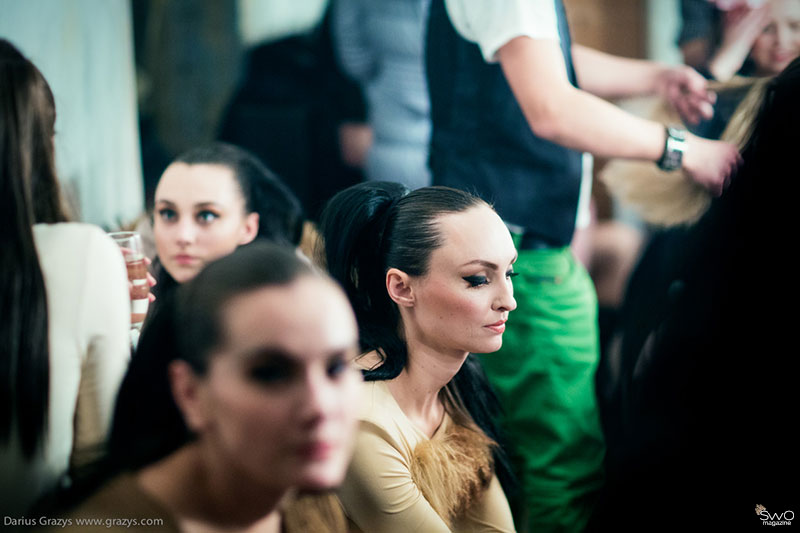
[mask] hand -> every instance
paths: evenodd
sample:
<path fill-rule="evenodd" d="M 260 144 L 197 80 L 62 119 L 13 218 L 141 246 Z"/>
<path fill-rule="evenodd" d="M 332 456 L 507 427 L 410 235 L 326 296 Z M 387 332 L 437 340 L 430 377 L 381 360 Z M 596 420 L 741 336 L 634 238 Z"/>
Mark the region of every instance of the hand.
<path fill-rule="evenodd" d="M 709 190 L 715 196 L 720 196 L 729 183 L 737 168 L 742 163 L 742 159 L 736 146 L 730 143 L 706 139 L 687 133 L 688 146 L 684 155 L 682 167 L 692 180 Z"/>
<path fill-rule="evenodd" d="M 771 18 L 771 9 L 769 3 L 756 8 L 752 8 L 745 6 L 738 7 L 725 13 L 722 43 L 709 61 L 708 69 L 718 81 L 726 81 L 736 74 L 742 66 L 755 42 L 769 23 Z"/>
<path fill-rule="evenodd" d="M 157 283 L 156 279 L 153 277 L 148 268 L 147 277 L 147 281 L 150 288 L 154 287 Z M 155 301 L 156 297 L 151 290 L 148 296 L 149 302 L 151 303 Z M 145 256 L 144 259 L 145 263 L 148 267 L 151 265 L 152 261 Z"/>
<path fill-rule="evenodd" d="M 713 105 L 716 100 L 716 94 L 707 90 L 707 82 L 705 78 L 693 69 L 687 66 L 672 66 L 663 68 L 656 81 L 656 89 L 662 97 L 668 100 L 685 121 L 690 124 L 696 124 L 702 119 L 710 119 L 714 114 Z"/>
<path fill-rule="evenodd" d="M 147 282 L 149 287 L 151 288 L 157 284 L 156 280 L 151 274 L 148 269 L 147 276 Z M 128 280 L 130 298 L 134 300 L 134 287 L 131 281 Z M 152 291 L 148 291 L 148 299 L 150 303 L 154 302 L 156 298 Z M 144 259 L 145 264 L 149 267 L 152 262 L 150 259 L 145 256 Z"/>

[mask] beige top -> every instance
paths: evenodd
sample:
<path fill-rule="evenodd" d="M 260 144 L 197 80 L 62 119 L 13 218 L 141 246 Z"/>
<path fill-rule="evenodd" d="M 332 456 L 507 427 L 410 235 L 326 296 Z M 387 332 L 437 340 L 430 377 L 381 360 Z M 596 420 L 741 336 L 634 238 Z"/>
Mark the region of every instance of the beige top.
<path fill-rule="evenodd" d="M 360 426 L 355 452 L 345 481 L 339 491 L 339 498 L 349 519 L 364 533 L 435 533 L 514 532 L 514 527 L 509 505 L 498 481 L 495 476 L 480 502 L 469 509 L 450 529 L 425 498 L 411 477 L 411 464 L 416 446 L 430 439 L 409 421 L 391 394 L 385 381 L 365 382 Z M 452 422 L 448 415 L 432 438 L 438 439 Z"/>
<path fill-rule="evenodd" d="M 15 431 L 8 444 L 0 449 L 0 515 L 20 516 L 44 493 L 54 488 L 71 465 L 79 466 L 95 458 L 107 435 L 117 391 L 130 358 L 130 304 L 126 270 L 122 256 L 116 244 L 96 226 L 78 223 L 35 224 L 34 235 L 44 280 L 48 306 L 50 383 L 49 424 L 43 455 L 28 463 L 23 459 Z"/>

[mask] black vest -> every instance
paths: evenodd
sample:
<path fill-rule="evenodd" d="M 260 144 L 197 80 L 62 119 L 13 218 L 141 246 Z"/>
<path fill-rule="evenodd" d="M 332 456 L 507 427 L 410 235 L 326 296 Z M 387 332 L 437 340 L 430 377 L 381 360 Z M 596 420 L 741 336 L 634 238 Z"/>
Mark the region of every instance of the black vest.
<path fill-rule="evenodd" d="M 450 22 L 443 0 L 433 0 L 429 17 L 426 48 L 426 62 L 433 128 L 430 155 L 433 183 L 471 191 L 492 203 L 505 221 L 525 228 L 526 233 L 551 246 L 569 245 L 574 228 L 581 178 L 581 154 L 534 135 L 502 72 L 499 63 L 488 63 L 483 59 L 479 46 L 462 38 Z M 556 0 L 560 39 L 570 83 L 577 86 L 570 50 L 571 42 L 562 1 Z"/>

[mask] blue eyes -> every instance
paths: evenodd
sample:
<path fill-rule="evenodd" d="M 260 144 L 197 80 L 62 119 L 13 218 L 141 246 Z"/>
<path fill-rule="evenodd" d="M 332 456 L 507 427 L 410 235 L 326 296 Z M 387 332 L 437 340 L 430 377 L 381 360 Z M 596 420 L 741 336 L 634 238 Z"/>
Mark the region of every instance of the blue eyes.
<path fill-rule="evenodd" d="M 206 224 L 210 223 L 219 218 L 218 214 L 211 211 L 204 210 L 200 212 L 196 215 L 197 220 L 202 224 Z"/>
<path fill-rule="evenodd" d="M 203 210 L 196 213 L 195 217 L 198 223 L 202 225 L 206 225 L 211 223 L 220 217 L 219 213 L 208 210 Z M 174 209 L 168 208 L 162 208 L 157 211 L 158 217 L 165 222 L 174 222 L 178 219 L 178 214 Z"/>
<path fill-rule="evenodd" d="M 468 283 L 470 288 L 478 287 L 486 285 L 490 282 L 486 276 L 480 275 L 475 275 L 471 276 L 464 276 L 462 279 Z M 512 270 L 508 270 L 505 275 L 508 280 L 518 275 L 519 274 Z"/>
<path fill-rule="evenodd" d="M 158 216 L 163 220 L 168 222 L 177 217 L 176 212 L 172 209 L 166 208 L 158 210 Z"/>

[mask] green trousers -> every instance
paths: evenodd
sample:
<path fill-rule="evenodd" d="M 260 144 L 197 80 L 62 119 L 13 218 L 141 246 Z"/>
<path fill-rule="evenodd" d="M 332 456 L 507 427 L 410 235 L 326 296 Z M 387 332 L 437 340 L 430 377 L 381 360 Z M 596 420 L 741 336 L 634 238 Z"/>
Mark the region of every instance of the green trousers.
<path fill-rule="evenodd" d="M 524 530 L 540 532 L 577 532 L 584 529 L 603 481 L 602 467 L 604 448 L 595 393 L 594 380 L 599 358 L 596 296 L 592 282 L 583 266 L 575 260 L 569 248 L 522 251 L 513 269 L 520 274 L 513 281 L 518 308 L 509 315 L 501 351 L 481 356 L 481 361 L 505 410 L 503 426 L 514 449 L 513 459 L 524 491 L 526 517 L 519 517 Z"/>

